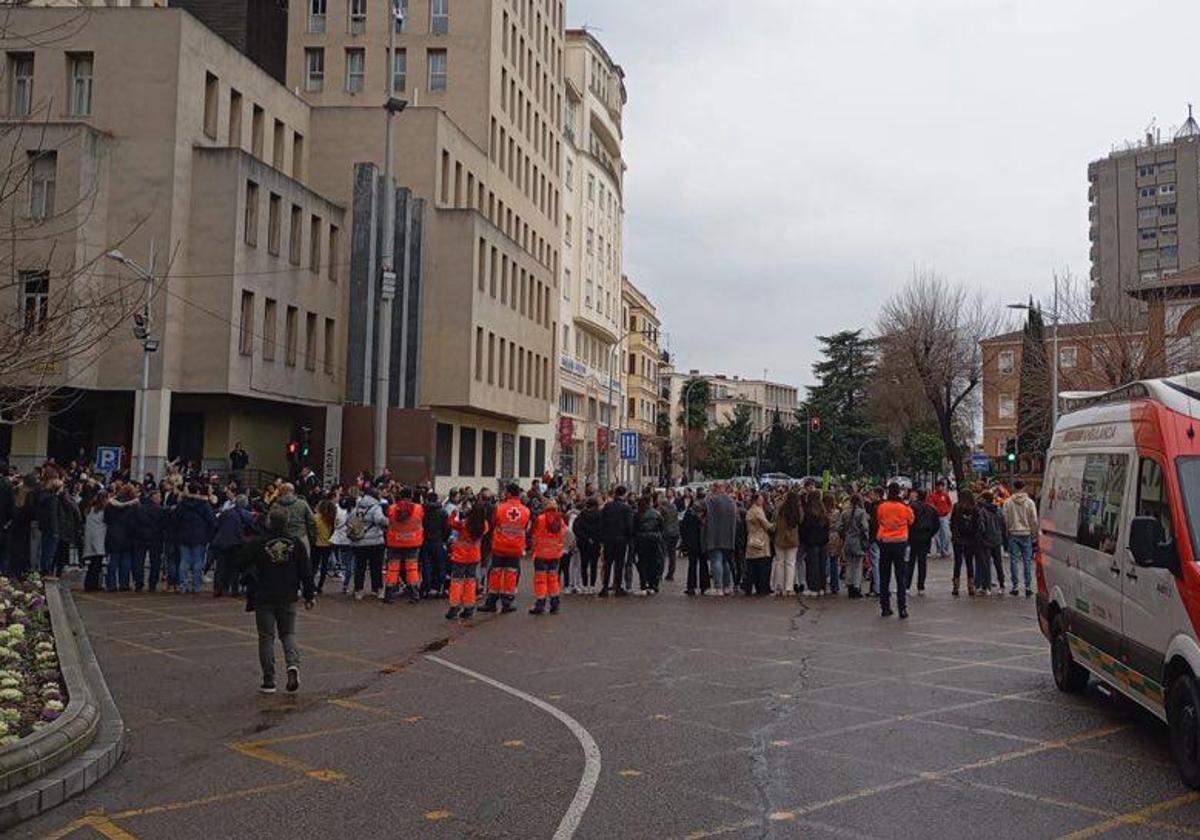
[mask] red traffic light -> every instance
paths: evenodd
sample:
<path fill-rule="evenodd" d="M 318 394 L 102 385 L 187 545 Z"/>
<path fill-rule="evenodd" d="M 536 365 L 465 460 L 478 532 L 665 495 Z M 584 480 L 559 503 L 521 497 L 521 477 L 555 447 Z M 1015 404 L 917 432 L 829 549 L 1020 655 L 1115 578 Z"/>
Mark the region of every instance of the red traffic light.
<path fill-rule="evenodd" d="M 821 427 L 821 420 L 819 416 L 815 416 L 810 419 L 810 425 L 811 431 L 815 432 L 819 432 Z"/>
<path fill-rule="evenodd" d="M 293 456 L 297 454 L 299 447 L 299 443 L 292 441 L 287 444 L 287 454 Z"/>

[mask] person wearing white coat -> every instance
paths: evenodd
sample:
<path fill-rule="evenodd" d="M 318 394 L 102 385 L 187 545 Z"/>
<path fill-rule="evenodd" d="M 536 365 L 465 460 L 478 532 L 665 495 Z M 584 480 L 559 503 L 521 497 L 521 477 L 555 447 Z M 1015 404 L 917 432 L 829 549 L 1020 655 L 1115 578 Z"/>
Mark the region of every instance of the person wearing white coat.
<path fill-rule="evenodd" d="M 103 492 L 97 492 L 88 506 L 84 519 L 84 534 L 82 554 L 82 562 L 86 570 L 84 591 L 97 591 L 100 587 L 100 576 L 105 556 L 106 527 L 104 513 L 107 502 L 107 495 Z"/>

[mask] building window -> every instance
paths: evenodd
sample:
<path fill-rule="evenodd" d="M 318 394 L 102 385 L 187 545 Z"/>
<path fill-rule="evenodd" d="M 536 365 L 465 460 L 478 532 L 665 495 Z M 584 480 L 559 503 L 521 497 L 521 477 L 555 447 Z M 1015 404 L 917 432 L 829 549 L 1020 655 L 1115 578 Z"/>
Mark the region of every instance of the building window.
<path fill-rule="evenodd" d="M 519 477 L 529 477 L 531 464 L 531 438 L 526 436 L 519 437 L 518 453 L 519 471 L 518 473 Z"/>
<path fill-rule="evenodd" d="M 1164 205 L 1159 208 L 1160 213 L 1160 217 L 1174 218 L 1177 214 L 1177 205 Z"/>
<path fill-rule="evenodd" d="M 33 90 L 34 56 L 27 53 L 10 53 L 8 59 L 10 84 L 9 99 L 11 116 L 28 116 L 32 113 Z"/>
<path fill-rule="evenodd" d="M 475 346 L 475 350 L 474 377 L 476 381 L 482 381 L 483 377 L 484 351 L 484 331 L 482 327 L 476 327 Z"/>
<path fill-rule="evenodd" d="M 1061 368 L 1065 370 L 1071 370 L 1077 367 L 1078 361 L 1078 352 L 1076 347 L 1071 346 L 1059 348 L 1059 363 Z"/>
<path fill-rule="evenodd" d="M 409 16 L 409 0 L 393 0 L 393 6 L 397 11 L 394 17 L 394 24 L 396 33 L 402 33 L 407 31 L 407 23 Z"/>
<path fill-rule="evenodd" d="M 427 88 L 431 91 L 445 91 L 447 87 L 447 76 L 448 72 L 447 61 L 447 51 L 443 49 L 432 49 L 427 51 L 428 71 L 429 76 Z"/>
<path fill-rule="evenodd" d="M 252 135 L 251 152 L 253 156 L 261 160 L 263 159 L 263 149 L 265 125 L 265 112 L 260 106 L 254 105 L 252 109 Z"/>
<path fill-rule="evenodd" d="M 1155 186 L 1145 186 L 1139 189 L 1139 196 L 1142 198 L 1147 198 L 1155 196 L 1157 191 Z"/>
<path fill-rule="evenodd" d="M 310 225 L 310 271 L 317 274 L 320 270 L 321 256 L 321 217 L 314 214 L 311 216 Z"/>
<path fill-rule="evenodd" d="M 244 240 L 246 244 L 255 247 L 257 243 L 259 192 L 258 185 L 252 181 L 246 181 L 246 194 L 244 216 Z"/>
<path fill-rule="evenodd" d="M 303 209 L 297 205 L 292 205 L 291 210 L 289 238 L 289 259 L 292 264 L 299 265 L 301 261 L 302 243 L 302 223 Z"/>
<path fill-rule="evenodd" d="M 213 73 L 206 73 L 205 80 L 203 122 L 203 133 L 210 138 L 216 139 L 218 123 L 218 106 L 219 84 L 218 79 Z"/>
<path fill-rule="evenodd" d="M 348 48 L 346 52 L 346 90 L 353 93 L 363 91 L 365 72 L 365 50 L 361 48 Z"/>
<path fill-rule="evenodd" d="M 1168 246 L 1162 248 L 1160 251 L 1160 257 L 1167 259 L 1177 259 L 1178 253 L 1178 246 Z"/>
<path fill-rule="evenodd" d="M 1010 419 L 1015 415 L 1014 404 L 1014 400 L 1012 394 L 999 394 L 999 400 L 998 413 L 1000 419 Z"/>
<path fill-rule="evenodd" d="M 41 335 L 45 332 L 49 317 L 49 272 L 45 270 L 20 271 L 19 277 L 21 286 L 21 304 L 25 333 L 31 335 Z"/>
<path fill-rule="evenodd" d="M 1014 350 L 1005 350 L 998 353 L 998 369 L 1001 374 L 1010 374 L 1014 372 L 1015 358 Z"/>
<path fill-rule="evenodd" d="M 1139 177 L 1145 177 L 1153 175 L 1155 171 L 1154 165 L 1144 165 L 1139 168 L 1138 173 Z"/>
<path fill-rule="evenodd" d="M 1169 195 L 1174 195 L 1176 191 L 1176 185 L 1172 183 L 1173 184 L 1163 184 L 1159 186 L 1158 193 L 1160 196 Z"/>
<path fill-rule="evenodd" d="M 254 293 L 249 291 L 243 291 L 241 295 L 241 301 L 239 331 L 239 354 L 247 356 L 252 355 L 254 335 L 253 331 L 254 315 Z"/>
<path fill-rule="evenodd" d="M 284 169 L 285 153 L 285 125 L 281 120 L 275 119 L 273 126 L 273 167 L 281 171 Z"/>
<path fill-rule="evenodd" d="M 439 423 L 436 425 L 435 454 L 435 462 L 434 471 L 437 476 L 449 476 L 452 471 L 453 437 L 453 426 L 449 424 Z"/>
<path fill-rule="evenodd" d="M 329 231 L 328 260 L 328 280 L 336 282 L 338 278 L 339 243 L 340 233 L 339 228 L 331 223 Z"/>
<path fill-rule="evenodd" d="M 336 351 L 335 336 L 335 321 L 331 318 L 325 318 L 325 325 L 324 348 L 324 373 L 329 374 L 334 374 L 334 359 Z"/>
<path fill-rule="evenodd" d="M 307 32 L 313 34 L 323 34 L 326 30 L 326 22 L 327 0 L 309 0 L 308 5 Z"/>
<path fill-rule="evenodd" d="M 485 430 L 482 433 L 481 458 L 481 465 L 480 476 L 485 477 L 495 477 L 497 473 L 497 432 Z"/>
<path fill-rule="evenodd" d="M 278 256 L 280 252 L 281 230 L 281 197 L 271 192 L 269 196 L 268 243 L 268 251 L 271 255 Z"/>
<path fill-rule="evenodd" d="M 476 428 L 463 426 L 459 431 L 459 475 L 466 477 L 473 477 L 476 473 Z"/>
<path fill-rule="evenodd" d="M 30 170 L 30 215 L 33 219 L 44 220 L 54 216 L 57 156 L 55 151 L 31 153 Z"/>
<path fill-rule="evenodd" d="M 350 0 L 349 5 L 349 32 L 352 34 L 361 34 L 365 32 L 366 18 L 367 0 Z"/>
<path fill-rule="evenodd" d="M 1078 504 L 1079 517 L 1076 542 L 1083 547 L 1101 551 L 1110 555 L 1116 553 L 1119 543 L 1119 532 L 1128 466 L 1128 455 L 1119 455 L 1098 454 L 1086 456 L 1080 498 Z"/>
<path fill-rule="evenodd" d="M 407 55 L 405 49 L 396 49 L 393 55 L 393 87 L 395 91 L 400 92 L 406 90 L 407 78 Z"/>
<path fill-rule="evenodd" d="M 449 31 L 449 0 L 430 0 L 430 33 L 437 35 L 446 35 Z"/>
<path fill-rule="evenodd" d="M 69 94 L 70 116 L 89 116 L 92 111 L 92 97 L 94 64 L 92 53 L 78 53 L 68 55 L 70 86 Z"/>
<path fill-rule="evenodd" d="M 304 136 L 298 132 L 293 132 L 292 155 L 292 178 L 298 181 L 302 181 L 304 176 Z"/>
<path fill-rule="evenodd" d="M 294 367 L 297 361 L 298 341 L 298 309 L 294 306 L 288 306 L 286 310 L 285 337 L 285 364 L 290 367 Z"/>
<path fill-rule="evenodd" d="M 268 297 L 265 302 L 262 334 L 263 338 L 263 360 L 268 361 L 274 361 L 276 356 L 277 320 L 277 301 Z"/>
<path fill-rule="evenodd" d="M 229 121 L 227 146 L 240 149 L 242 141 L 242 120 L 243 98 L 241 92 L 231 88 L 229 103 Z"/>
<path fill-rule="evenodd" d="M 323 90 L 324 70 L 324 48 L 305 48 L 305 90 L 310 91 L 319 91 Z"/>
<path fill-rule="evenodd" d="M 315 371 L 316 367 L 317 339 L 317 331 L 318 317 L 316 313 L 308 312 L 306 315 L 306 342 L 305 365 L 306 370 Z"/>

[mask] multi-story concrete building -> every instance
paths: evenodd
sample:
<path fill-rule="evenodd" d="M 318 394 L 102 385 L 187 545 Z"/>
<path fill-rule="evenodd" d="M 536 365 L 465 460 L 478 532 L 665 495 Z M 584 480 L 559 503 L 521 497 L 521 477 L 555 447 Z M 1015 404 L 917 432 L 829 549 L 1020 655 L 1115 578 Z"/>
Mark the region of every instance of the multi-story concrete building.
<path fill-rule="evenodd" d="M 1165 142 L 1159 133 L 1150 131 L 1140 143 L 1128 143 L 1088 165 L 1092 318 L 1123 318 L 1143 311 L 1128 293 L 1142 283 L 1151 283 L 1179 269 L 1200 263 L 1200 127 L 1191 115 L 1182 126 Z"/>
<path fill-rule="evenodd" d="M 426 203 L 422 249 L 426 277 L 419 299 L 419 371 L 405 405 L 432 410 L 436 422 L 435 475 L 437 486 L 495 484 L 499 479 L 540 474 L 547 464 L 551 438 L 520 433 L 519 423 L 549 429 L 556 393 L 562 226 L 563 3 L 559 0 L 480 0 L 467 4 L 399 1 L 405 16 L 394 25 L 388 3 L 377 0 L 306 0 L 290 5 L 287 84 L 314 105 L 313 128 L 323 151 L 310 174 L 320 189 L 348 204 L 354 187 L 343 162 L 382 159 L 387 73 L 409 106 L 396 120 L 395 178 Z M 388 27 L 397 26 L 397 49 L 391 68 L 387 67 Z"/>
<path fill-rule="evenodd" d="M 622 479 L 637 488 L 649 482 L 658 483 L 662 476 L 663 447 L 664 439 L 659 435 L 660 383 L 660 367 L 662 360 L 660 345 L 661 324 L 655 307 L 648 297 L 625 276 L 622 281 L 621 313 L 628 337 L 621 374 L 625 402 L 623 406 L 621 429 L 636 432 L 640 440 L 637 462 L 622 462 Z"/>
<path fill-rule="evenodd" d="M 58 300 L 89 295 L 114 277 L 133 282 L 131 270 L 102 256 L 110 247 L 147 266 L 154 251 L 156 281 L 149 296 L 158 350 L 150 355 L 148 389 L 141 389 L 143 348 L 123 327 L 107 342 L 65 354 L 40 371 L 63 390 L 53 420 L 41 415 L 13 428 L 8 455 L 21 466 L 47 458 L 90 458 L 99 445 L 123 446 L 128 454 L 144 433 L 149 468 L 159 474 L 168 455 L 219 465 L 239 439 L 251 453 L 251 466 L 286 472 L 285 443 L 302 424 L 316 428 L 318 448 L 328 427 L 340 434 L 345 296 L 345 208 L 312 187 L 311 172 L 312 109 L 240 52 L 180 9 L 94 7 L 80 26 L 79 10 L 67 8 L 10 9 L 0 46 L 7 66 L 7 90 L 1 104 L 5 160 L 31 163 L 21 191 L 5 199 L 5 218 L 19 219 L 25 233 L 10 252 L 28 330 L 38 331 Z"/>
<path fill-rule="evenodd" d="M 622 154 L 622 111 L 627 99 L 623 72 L 595 37 L 585 30 L 568 30 L 565 37 L 564 98 L 562 176 L 563 191 L 561 292 L 560 299 L 561 345 L 559 360 L 558 466 L 565 472 L 593 481 L 608 475 L 613 446 L 605 442 L 609 426 L 614 424 L 623 401 L 618 346 L 622 339 L 621 300 L 624 164 Z"/>

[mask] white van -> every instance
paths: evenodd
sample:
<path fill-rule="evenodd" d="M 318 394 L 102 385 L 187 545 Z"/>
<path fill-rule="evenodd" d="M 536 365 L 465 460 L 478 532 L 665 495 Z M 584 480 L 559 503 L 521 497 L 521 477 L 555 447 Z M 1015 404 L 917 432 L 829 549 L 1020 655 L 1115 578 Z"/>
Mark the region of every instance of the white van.
<path fill-rule="evenodd" d="M 1186 784 L 1200 789 L 1200 494 L 1200 373 L 1142 382 L 1082 401 L 1079 407 L 1062 417 L 1054 433 L 1042 489 L 1039 549 L 1037 554 L 1038 612 L 1040 627 L 1051 643 L 1053 676 L 1060 690 L 1081 693 L 1092 675 L 1153 713 L 1169 725 L 1173 757 Z"/>

